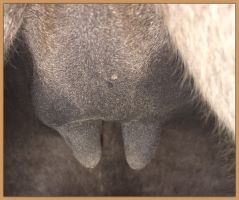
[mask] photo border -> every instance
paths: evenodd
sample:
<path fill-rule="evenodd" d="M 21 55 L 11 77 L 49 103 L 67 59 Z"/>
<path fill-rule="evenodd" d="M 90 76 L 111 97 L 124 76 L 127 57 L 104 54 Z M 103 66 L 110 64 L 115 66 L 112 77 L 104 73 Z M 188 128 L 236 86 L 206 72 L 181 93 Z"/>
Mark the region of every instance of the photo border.
<path fill-rule="evenodd" d="M 220 199 L 224 200 L 233 199 L 239 199 L 238 193 L 239 189 L 238 179 L 239 181 L 238 168 L 238 160 L 237 155 L 236 158 L 236 196 L 230 197 L 169 197 L 147 197 L 137 196 L 117 197 L 119 196 L 111 197 L 66 197 L 67 196 L 61 197 L 9 197 L 3 196 L 3 176 L 4 178 L 3 169 L 3 129 L 4 131 L 3 122 L 3 116 L 4 110 L 3 103 L 3 92 L 4 90 L 3 85 L 4 79 L 3 72 L 4 67 L 3 62 L 4 62 L 3 51 L 3 4 L 6 3 L 166 3 L 168 4 L 173 3 L 180 4 L 178 3 L 189 4 L 199 4 L 203 3 L 208 4 L 235 4 L 236 10 L 236 36 L 238 35 L 238 14 L 239 8 L 237 0 L 232 1 L 220 0 L 213 0 L 209 1 L 203 0 L 192 1 L 188 0 L 170 0 L 168 1 L 156 0 L 121 0 L 74 0 L 76 1 L 70 0 L 20 0 L 19 1 L 13 0 L 0 0 L 0 64 L 1 68 L 0 73 L 0 126 L 1 129 L 0 134 L 0 159 L 1 157 L 0 164 L 0 200 L 3 199 L 43 199 L 41 198 L 54 200 L 59 199 L 85 199 L 83 198 L 92 199 L 97 199 L 99 200 L 107 198 L 108 200 L 115 199 L 122 200 L 120 199 L 132 200 L 132 198 L 151 199 L 160 199 L 169 200 L 182 199 L 193 200 L 206 199 L 215 200 Z M 236 38 L 236 55 L 235 59 L 236 63 L 236 108 L 236 134 L 237 136 L 239 120 L 237 117 L 239 111 L 238 102 L 239 86 L 238 88 L 239 81 L 237 77 L 239 77 L 238 62 L 239 53 L 238 48 L 239 43 L 237 37 Z M 237 138 L 235 135 L 236 149 L 236 154 L 239 155 L 238 142 Z"/>

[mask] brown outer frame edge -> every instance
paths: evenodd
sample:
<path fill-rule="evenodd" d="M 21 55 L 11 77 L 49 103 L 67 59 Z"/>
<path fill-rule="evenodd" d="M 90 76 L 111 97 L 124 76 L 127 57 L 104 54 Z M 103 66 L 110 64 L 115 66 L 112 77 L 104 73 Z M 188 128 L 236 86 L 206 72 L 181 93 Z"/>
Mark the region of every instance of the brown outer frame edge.
<path fill-rule="evenodd" d="M 178 199 L 197 200 L 203 199 L 206 200 L 234 200 L 238 199 L 239 187 L 238 181 L 239 179 L 238 167 L 239 165 L 237 156 L 236 157 L 236 197 L 136 197 L 76 197 L 4 197 L 3 194 L 3 127 L 3 94 L 3 68 L 4 70 L 3 61 L 3 4 L 6 3 L 165 3 L 170 4 L 168 3 L 199 4 L 203 3 L 208 4 L 224 4 L 222 3 L 231 4 L 236 4 L 236 35 L 237 37 L 238 33 L 238 17 L 239 7 L 237 4 L 238 0 L 210 0 L 212 1 L 204 0 L 198 0 L 194 1 L 186 0 L 147 0 L 149 1 L 143 0 L 97 0 L 51 0 L 1 0 L 0 3 L 0 48 L 0 59 L 1 63 L 0 78 L 0 108 L 1 112 L 0 119 L 1 117 L 0 128 L 0 136 L 1 134 L 0 145 L 1 148 L 0 153 L 1 158 L 0 160 L 1 164 L 0 171 L 0 199 L 30 199 L 28 200 L 35 199 L 42 199 L 42 198 L 46 199 L 57 200 L 62 199 L 66 200 L 70 198 L 71 199 L 96 199 L 101 200 L 105 199 L 109 200 L 113 199 L 120 200 L 145 199 L 149 199 L 153 200 L 157 199 L 170 200 Z M 236 154 L 239 155 L 238 141 L 237 134 L 238 130 L 239 118 L 237 118 L 237 115 L 239 111 L 238 103 L 239 85 L 238 87 L 239 81 L 237 77 L 239 77 L 239 71 L 237 68 L 239 64 L 238 62 L 239 54 L 238 48 L 239 46 L 239 41 L 236 37 Z"/>

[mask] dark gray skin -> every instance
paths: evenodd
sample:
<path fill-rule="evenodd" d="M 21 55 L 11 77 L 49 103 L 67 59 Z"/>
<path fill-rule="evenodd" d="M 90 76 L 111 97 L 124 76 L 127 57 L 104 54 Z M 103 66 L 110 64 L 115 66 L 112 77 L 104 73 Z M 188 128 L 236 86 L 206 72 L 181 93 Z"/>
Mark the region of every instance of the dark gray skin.
<path fill-rule="evenodd" d="M 35 116 L 36 100 L 32 100 L 32 89 L 36 90 L 31 83 L 36 80 L 36 75 L 32 76 L 37 70 L 39 65 L 36 65 L 36 56 L 44 52 L 45 48 L 40 48 L 39 43 L 32 44 L 33 49 L 27 49 L 32 46 L 26 38 L 30 29 L 27 24 L 31 22 L 36 22 L 36 18 L 31 15 L 41 16 L 38 12 L 28 12 L 29 18 L 25 22 L 15 40 L 9 62 L 5 62 L 5 75 L 4 112 L 5 116 L 4 133 L 4 195 L 11 196 L 100 196 L 105 195 L 136 196 L 235 196 L 235 146 L 230 138 L 227 130 L 220 130 L 215 133 L 214 129 L 217 125 L 217 120 L 210 116 L 207 124 L 201 119 L 202 107 L 197 107 L 185 100 L 185 107 L 180 107 L 180 101 L 175 102 L 175 108 L 163 119 L 158 115 L 153 117 L 161 123 L 155 123 L 156 127 L 160 124 L 160 141 L 157 145 L 156 153 L 151 161 L 142 170 L 132 170 L 125 160 L 122 133 L 122 127 L 126 131 L 132 126 L 138 123 L 134 130 L 140 129 L 146 121 L 136 122 L 128 121 L 107 122 L 103 121 L 102 125 L 101 134 L 102 158 L 94 169 L 87 169 L 77 161 L 63 139 L 55 130 L 44 125 L 37 118 L 41 115 Z M 176 95 L 180 91 L 188 98 L 187 88 L 182 89 L 169 81 L 163 81 L 179 89 L 172 94 L 166 93 L 180 100 Z M 178 81 L 182 76 L 182 72 L 176 70 L 179 64 L 175 64 L 175 70 L 172 76 Z M 33 30 L 40 26 L 32 26 L 31 32 L 37 34 Z M 38 32 L 39 40 L 45 35 Z M 181 62 L 178 56 L 174 63 Z M 55 114 L 55 120 L 58 115 L 63 119 L 63 115 Z M 43 16 L 47 14 L 46 10 L 42 10 Z M 54 113 L 44 111 L 45 115 Z M 65 49 L 65 58 L 69 50 Z M 170 80 L 170 76 L 166 76 L 165 80 Z M 166 87 L 160 85 L 158 89 Z M 196 98 L 199 102 L 202 98 Z M 71 118 L 65 115 L 65 119 Z M 54 109 L 56 102 L 52 105 Z M 75 126 L 64 126 L 71 128 Z M 170 55 L 174 55 L 172 50 Z"/>
<path fill-rule="evenodd" d="M 24 45 L 19 48 L 15 46 L 17 51 L 5 68 L 4 78 L 5 82 L 4 131 L 4 195 L 9 196 L 125 196 L 228 196 L 235 195 L 235 148 L 227 133 L 216 134 L 212 129 L 216 126 L 211 119 L 207 124 L 200 119 L 199 110 L 189 106 L 183 108 L 163 125 L 160 134 L 160 143 L 152 160 L 141 170 L 132 170 L 128 165 L 125 159 L 121 128 L 120 123 L 104 122 L 102 132 L 102 158 L 96 167 L 92 169 L 86 168 L 77 161 L 61 136 L 54 130 L 41 123 L 34 114 L 34 109 L 31 98 L 30 90 L 32 80 L 31 76 L 32 70 L 31 53 L 26 51 L 27 47 Z M 24 41 L 21 37 L 17 39 L 18 43 Z"/>
<path fill-rule="evenodd" d="M 163 20 L 163 11 L 160 6 L 148 5 L 36 5 L 30 6 L 26 12 L 26 18 L 23 27 L 23 33 L 33 55 L 34 64 L 33 77 L 33 101 L 37 116 L 48 126 L 58 131 L 66 140 L 71 147 L 77 159 L 86 167 L 95 167 L 101 158 L 101 149 L 100 138 L 102 126 L 102 121 L 117 121 L 121 123 L 126 157 L 129 165 L 134 169 L 141 169 L 151 160 L 159 142 L 161 124 L 180 108 L 190 101 L 190 89 L 186 87 L 181 87 L 180 80 L 183 76 L 179 72 L 183 67 L 180 57 L 172 44 Z"/>

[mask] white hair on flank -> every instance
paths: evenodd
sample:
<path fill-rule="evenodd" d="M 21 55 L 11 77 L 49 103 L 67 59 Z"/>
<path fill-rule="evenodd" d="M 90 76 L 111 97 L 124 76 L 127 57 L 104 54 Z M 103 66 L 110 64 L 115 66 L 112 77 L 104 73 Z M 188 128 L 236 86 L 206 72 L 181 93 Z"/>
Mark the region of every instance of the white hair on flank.
<path fill-rule="evenodd" d="M 23 21 L 23 14 L 26 7 L 26 4 L 4 4 L 4 51 L 6 55 L 8 51 L 8 50 L 12 44 L 21 25 Z"/>
<path fill-rule="evenodd" d="M 233 139 L 235 140 L 235 5 L 231 4 L 227 5 L 222 4 L 200 5 L 176 5 L 170 4 L 166 6 L 166 26 L 168 27 L 170 34 L 181 54 L 187 67 L 188 72 L 193 76 L 197 89 L 208 103 L 209 105 L 219 118 L 219 127 L 225 126 L 231 130 Z"/>

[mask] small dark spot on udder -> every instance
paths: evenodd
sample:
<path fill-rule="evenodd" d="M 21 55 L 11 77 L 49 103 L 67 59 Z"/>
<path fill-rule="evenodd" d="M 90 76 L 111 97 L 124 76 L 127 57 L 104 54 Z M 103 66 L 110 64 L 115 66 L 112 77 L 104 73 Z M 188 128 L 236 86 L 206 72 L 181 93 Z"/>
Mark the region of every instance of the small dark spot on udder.
<path fill-rule="evenodd" d="M 108 81 L 107 83 L 108 87 L 108 88 L 112 88 L 113 87 L 113 83 L 112 83 Z"/>

